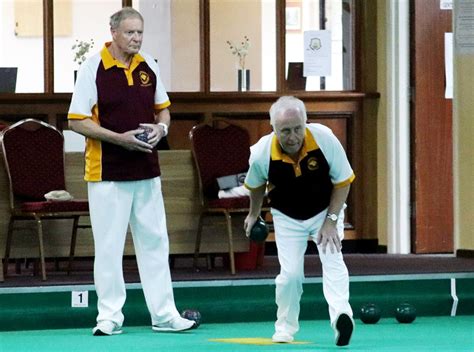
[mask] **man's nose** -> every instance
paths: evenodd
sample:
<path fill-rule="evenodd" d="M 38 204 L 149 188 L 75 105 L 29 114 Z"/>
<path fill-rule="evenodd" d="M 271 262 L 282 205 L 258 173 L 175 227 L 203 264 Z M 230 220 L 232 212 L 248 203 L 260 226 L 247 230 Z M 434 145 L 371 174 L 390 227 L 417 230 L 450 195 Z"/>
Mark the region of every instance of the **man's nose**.
<path fill-rule="evenodd" d="M 298 137 L 296 132 L 292 131 L 291 131 L 288 137 L 289 140 L 294 141 L 298 138 L 296 137 Z"/>

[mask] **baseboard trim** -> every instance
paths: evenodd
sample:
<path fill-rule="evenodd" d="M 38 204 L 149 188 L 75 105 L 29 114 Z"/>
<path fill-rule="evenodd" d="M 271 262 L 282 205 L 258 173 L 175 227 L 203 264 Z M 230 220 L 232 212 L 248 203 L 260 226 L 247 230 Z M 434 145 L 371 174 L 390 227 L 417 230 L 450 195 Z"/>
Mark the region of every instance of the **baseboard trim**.
<path fill-rule="evenodd" d="M 456 256 L 458 257 L 465 258 L 474 258 L 474 250 L 472 250 L 458 249 L 456 252 Z"/>
<path fill-rule="evenodd" d="M 343 250 L 342 248 L 344 254 L 351 253 L 362 253 L 366 254 L 373 253 L 386 253 L 386 246 L 384 251 L 382 246 L 378 246 L 378 239 L 348 239 L 343 241 Z M 265 243 L 265 255 L 277 255 L 276 243 L 272 241 Z M 316 244 L 312 241 L 308 241 L 308 246 L 305 254 L 317 254 L 318 252 Z"/>

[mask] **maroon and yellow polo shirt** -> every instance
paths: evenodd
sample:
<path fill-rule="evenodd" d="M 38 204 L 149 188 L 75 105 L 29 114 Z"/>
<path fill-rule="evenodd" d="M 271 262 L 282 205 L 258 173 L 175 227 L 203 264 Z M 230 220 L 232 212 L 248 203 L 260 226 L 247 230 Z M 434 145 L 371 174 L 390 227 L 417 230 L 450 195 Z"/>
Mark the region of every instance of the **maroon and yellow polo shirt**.
<path fill-rule="evenodd" d="M 160 78 L 158 65 L 152 57 L 143 53 L 136 54 L 133 58 L 129 68 L 112 57 L 107 48 L 111 44 L 107 42 L 101 52 L 94 55 L 81 65 L 68 114 L 68 119 L 82 119 L 89 118 L 103 127 L 118 133 L 121 133 L 138 128 L 140 123 L 154 123 L 154 113 L 169 106 L 170 102 Z M 156 150 L 152 154 L 134 151 L 129 151 L 117 145 L 93 139 L 87 137 L 85 156 L 85 181 L 126 181 L 152 178 L 161 175 Z"/>

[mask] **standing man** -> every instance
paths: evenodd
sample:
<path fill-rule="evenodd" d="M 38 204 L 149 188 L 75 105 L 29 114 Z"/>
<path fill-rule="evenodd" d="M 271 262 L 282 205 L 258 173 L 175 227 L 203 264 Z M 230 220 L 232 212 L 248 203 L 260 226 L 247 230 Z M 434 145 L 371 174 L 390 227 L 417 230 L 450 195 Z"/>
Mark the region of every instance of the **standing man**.
<path fill-rule="evenodd" d="M 284 343 L 293 342 L 294 334 L 300 329 L 298 323 L 304 275 L 304 255 L 307 247 L 308 235 L 317 245 L 323 270 L 323 289 L 325 298 L 329 306 L 330 321 L 336 335 L 335 341 L 338 346 L 348 346 L 354 327 L 351 307 L 349 303 L 349 277 L 341 252 L 341 243 L 344 227 L 344 210 L 351 183 L 355 177 L 342 146 L 330 129 L 320 124 L 307 124 L 306 109 L 302 101 L 294 97 L 284 96 L 271 106 L 270 113 L 271 124 L 274 132 L 261 138 L 251 149 L 250 164 L 245 183 L 250 192 L 251 205 L 249 213 L 245 220 L 244 226 L 248 236 L 260 212 L 266 189 L 269 197 L 275 232 L 275 237 L 281 270 L 276 279 L 276 292 L 277 316 L 273 341 Z"/>
<path fill-rule="evenodd" d="M 68 115 L 70 129 L 87 137 L 85 157 L 85 179 L 88 183 L 88 195 L 95 248 L 94 278 L 98 299 L 97 325 L 93 330 L 94 336 L 121 334 L 124 318 L 122 310 L 126 297 L 122 266 L 122 260 L 127 229 L 130 223 L 139 271 L 147 306 L 151 316 L 152 329 L 156 331 L 182 331 L 194 327 L 194 321 L 181 318 L 175 306 L 168 260 L 169 247 L 157 152 L 154 148 L 162 137 L 166 136 L 170 122 L 169 99 L 160 78 L 158 65 L 152 57 L 140 51 L 143 37 L 144 20 L 141 14 L 132 8 L 125 7 L 110 17 L 111 42 L 106 43 L 102 50 L 82 64 L 75 87 Z M 147 131 L 147 137 L 138 139 L 137 135 Z"/>

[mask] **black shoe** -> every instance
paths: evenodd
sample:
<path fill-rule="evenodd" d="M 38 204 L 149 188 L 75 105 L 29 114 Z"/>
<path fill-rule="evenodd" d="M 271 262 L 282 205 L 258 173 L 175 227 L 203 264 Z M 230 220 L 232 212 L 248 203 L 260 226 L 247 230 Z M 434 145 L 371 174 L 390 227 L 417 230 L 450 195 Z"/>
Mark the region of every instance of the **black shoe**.
<path fill-rule="evenodd" d="M 354 328 L 354 324 L 352 319 L 348 314 L 342 313 L 337 319 L 335 326 L 336 334 L 336 341 L 335 341 L 337 346 L 344 346 L 348 345 Z"/>

